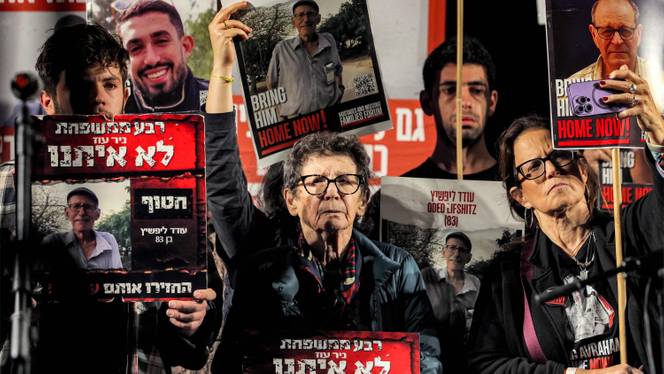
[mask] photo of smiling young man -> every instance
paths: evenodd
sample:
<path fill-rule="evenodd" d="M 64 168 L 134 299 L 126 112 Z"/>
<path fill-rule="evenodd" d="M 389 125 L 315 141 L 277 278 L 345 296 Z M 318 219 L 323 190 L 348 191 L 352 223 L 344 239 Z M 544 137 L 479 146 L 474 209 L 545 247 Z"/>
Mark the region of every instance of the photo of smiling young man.
<path fill-rule="evenodd" d="M 123 12 L 117 21 L 116 30 L 122 41 L 123 46 L 128 50 L 130 58 L 130 76 L 133 89 L 132 96 L 125 109 L 127 113 L 199 111 L 207 96 L 208 81 L 194 76 L 187 63 L 195 48 L 195 39 L 190 35 L 186 34 L 180 14 L 174 5 L 161 0 L 138 0 Z"/>

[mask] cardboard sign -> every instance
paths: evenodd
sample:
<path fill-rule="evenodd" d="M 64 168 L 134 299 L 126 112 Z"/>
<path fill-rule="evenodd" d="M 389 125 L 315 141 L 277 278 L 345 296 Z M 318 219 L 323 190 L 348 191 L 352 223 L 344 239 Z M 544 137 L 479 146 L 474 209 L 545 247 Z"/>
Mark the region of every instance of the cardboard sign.
<path fill-rule="evenodd" d="M 252 38 L 236 44 L 248 119 L 259 166 L 263 167 L 283 159 L 288 149 L 299 139 L 309 134 L 324 131 L 346 132 L 361 135 L 377 132 L 391 128 L 387 103 L 378 66 L 366 1 L 329 0 L 318 2 L 320 8 L 317 14 L 302 15 L 302 7 L 294 14 L 290 1 L 273 2 L 265 0 L 252 1 L 254 8 L 239 19 L 253 29 Z M 309 50 L 303 39 L 314 21 L 313 31 L 317 42 L 315 50 Z M 345 24 L 349 16 L 355 20 L 352 26 Z"/>
<path fill-rule="evenodd" d="M 205 226 L 206 209 L 204 169 L 204 139 L 203 118 L 199 115 L 120 115 L 109 121 L 99 116 L 48 116 L 35 126 L 43 142 L 37 145 L 33 164 L 33 221 L 43 239 L 41 247 L 70 257 L 77 270 L 85 270 L 92 294 L 101 298 L 122 297 L 125 301 L 190 298 L 195 289 L 205 288 L 207 271 Z M 46 263 L 46 273 L 57 271 Z M 95 240 L 92 252 L 85 244 Z"/>
<path fill-rule="evenodd" d="M 247 357 L 252 357 L 255 361 L 245 361 L 244 365 L 246 372 L 271 372 L 279 374 L 294 373 L 375 373 L 387 374 L 391 373 L 415 374 L 420 372 L 420 360 L 419 337 L 417 333 L 389 332 L 344 331 L 338 332 L 334 331 L 312 336 L 287 338 L 283 337 L 267 341 L 275 344 L 264 344 L 257 357 L 248 353 Z"/>
<path fill-rule="evenodd" d="M 634 25 L 625 25 L 633 28 L 614 32 L 612 38 L 619 38 L 621 43 L 614 43 L 602 37 L 597 27 L 606 25 L 593 25 L 591 15 L 594 0 L 546 0 L 547 21 L 546 25 L 549 69 L 551 119 L 554 148 L 576 149 L 583 148 L 642 148 L 644 140 L 635 117 L 620 118 L 618 114 L 630 107 L 629 103 L 611 104 L 603 101 L 612 94 L 630 94 L 626 91 L 613 91 L 603 88 L 599 82 L 607 79 L 610 73 L 624 63 L 634 72 L 648 81 L 651 94 L 658 108 L 664 108 L 664 92 L 662 88 L 662 59 L 655 49 L 643 48 L 647 45 L 659 42 L 655 39 L 660 27 L 664 8 L 654 1 L 638 1 L 641 15 Z"/>
<path fill-rule="evenodd" d="M 634 202 L 653 190 L 654 186 L 650 168 L 646 161 L 641 156 L 644 151 L 636 149 L 631 149 L 627 150 L 621 150 L 621 177 L 622 207 Z M 613 211 L 613 171 L 610 163 L 606 162 L 600 162 L 599 167 L 599 175 L 598 208 L 604 210 Z M 639 166 L 645 166 L 645 170 Z"/>
<path fill-rule="evenodd" d="M 432 265 L 441 267 L 443 263 L 442 252 L 446 235 L 451 232 L 460 231 L 466 234 L 471 240 L 473 261 L 488 260 L 499 247 L 497 241 L 504 237 L 509 238 L 523 228 L 523 224 L 512 217 L 501 182 L 485 181 L 465 181 L 396 177 L 383 177 L 381 183 L 381 240 L 407 249 L 421 266 Z"/>

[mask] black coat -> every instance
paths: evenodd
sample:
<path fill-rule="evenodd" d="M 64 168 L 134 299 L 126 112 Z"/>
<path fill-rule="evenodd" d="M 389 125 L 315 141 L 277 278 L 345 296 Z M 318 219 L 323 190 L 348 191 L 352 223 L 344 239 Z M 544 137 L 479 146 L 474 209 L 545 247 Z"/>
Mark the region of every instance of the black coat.
<path fill-rule="evenodd" d="M 260 332 L 261 338 L 277 329 L 287 330 L 292 329 L 306 330 L 315 316 L 309 316 L 297 301 L 300 282 L 293 267 L 295 252 L 290 235 L 253 205 L 241 167 L 233 114 L 206 115 L 206 162 L 208 205 L 223 251 L 220 255 L 226 263 L 235 289 L 233 303 L 227 319 L 213 367 L 214 372 L 236 372 L 241 370 L 241 357 L 250 353 L 244 351 L 240 343 L 252 330 Z M 358 231 L 353 231 L 353 237 L 363 260 L 359 293 L 360 309 L 365 308 L 370 316 L 370 330 L 375 331 L 399 331 L 420 333 L 421 359 L 422 372 L 433 373 L 440 371 L 439 346 L 433 327 L 433 319 L 420 272 L 412 256 L 402 249 L 388 244 L 371 241 Z"/>
<path fill-rule="evenodd" d="M 532 272 L 526 288 L 534 326 L 540 344 L 547 359 L 546 363 L 537 363 L 530 357 L 524 341 L 523 326 L 524 311 L 519 252 L 507 253 L 498 257 L 483 279 L 475 310 L 469 343 L 468 361 L 473 373 L 522 373 L 561 374 L 570 364 L 563 342 L 562 332 L 557 329 L 546 306 L 537 305 L 533 295 L 559 285 L 547 260 L 547 253 L 553 250 L 553 243 L 539 229 L 534 236 L 534 250 L 528 259 Z M 623 252 L 625 257 L 642 255 L 664 249 L 664 232 L 661 225 L 664 218 L 664 184 L 661 176 L 656 175 L 655 191 L 622 209 L 622 222 Z M 628 290 L 626 322 L 628 327 L 628 352 L 633 353 L 629 359 L 636 367 L 647 363 L 644 345 L 642 307 L 644 280 L 629 276 L 627 283 Z M 605 272 L 616 267 L 614 222 L 612 216 L 595 210 L 591 223 L 592 231 L 595 235 L 598 261 Z M 618 300 L 616 278 L 609 279 L 609 288 L 615 300 Z"/>

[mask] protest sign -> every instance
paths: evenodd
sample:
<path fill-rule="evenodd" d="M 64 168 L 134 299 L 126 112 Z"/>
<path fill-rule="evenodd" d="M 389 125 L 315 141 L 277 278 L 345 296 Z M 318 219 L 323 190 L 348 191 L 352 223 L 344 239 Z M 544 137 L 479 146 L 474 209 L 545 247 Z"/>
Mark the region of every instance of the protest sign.
<path fill-rule="evenodd" d="M 318 2 L 319 10 L 311 15 L 294 14 L 290 1 L 273 2 L 265 0 L 252 1 L 254 8 L 239 18 L 254 30 L 249 40 L 236 43 L 248 119 L 259 166 L 265 166 L 283 159 L 288 149 L 299 139 L 309 134 L 321 131 L 340 131 L 361 135 L 390 129 L 389 112 L 382 84 L 365 0 L 331 0 Z M 309 52 L 303 38 L 317 42 L 316 48 Z"/>
<path fill-rule="evenodd" d="M 199 115 L 118 115 L 112 121 L 100 116 L 47 116 L 35 127 L 43 141 L 36 149 L 33 164 L 33 222 L 42 238 L 42 250 L 60 251 L 62 256 L 71 256 L 79 269 L 86 270 L 92 293 L 100 298 L 121 297 L 126 301 L 180 298 L 190 298 L 194 289 L 205 288 L 206 279 L 205 200 L 203 118 Z M 83 243 L 92 238 L 97 246 L 91 252 Z"/>
<path fill-rule="evenodd" d="M 259 353 L 255 356 L 245 357 L 244 367 L 247 372 L 270 372 L 279 374 L 294 373 L 310 373 L 323 372 L 346 373 L 354 372 L 384 374 L 394 373 L 405 374 L 415 374 L 420 372 L 420 354 L 418 334 L 401 332 L 334 331 L 314 335 L 286 337 L 281 335 L 261 340 L 262 349 L 250 351 Z"/>
<path fill-rule="evenodd" d="M 641 148 L 644 141 L 635 117 L 619 118 L 618 113 L 630 105 L 608 105 L 603 102 L 606 97 L 617 92 L 601 88 L 599 82 L 608 78 L 609 74 L 623 64 L 648 81 L 653 98 L 660 109 L 664 100 L 662 81 L 663 73 L 661 54 L 646 47 L 655 45 L 663 11 L 662 5 L 654 1 L 638 1 L 641 15 L 627 31 L 614 32 L 609 40 L 599 32 L 606 25 L 593 25 L 591 12 L 594 0 L 546 0 L 548 53 L 550 89 L 550 103 L 552 123 L 552 136 L 555 148 Z M 620 43 L 613 41 L 612 38 L 620 38 Z M 613 53 L 619 50 L 620 55 Z"/>
<path fill-rule="evenodd" d="M 629 170 L 634 170 L 637 162 L 636 152 L 642 152 L 639 150 L 620 150 L 623 181 L 621 181 L 622 207 L 634 202 L 653 190 L 654 186 L 651 180 L 650 183 L 642 183 L 634 182 L 630 177 Z M 601 162 L 599 165 L 599 190 L 598 208 L 605 210 L 613 210 L 613 202 L 614 198 L 613 191 L 613 174 L 611 164 L 607 162 Z M 645 172 L 650 174 L 649 167 Z"/>
<path fill-rule="evenodd" d="M 523 228 L 523 223 L 516 220 L 511 215 L 501 182 L 485 181 L 464 181 L 395 177 L 383 177 L 382 181 L 381 194 L 381 240 L 401 247 L 409 251 L 420 265 L 431 265 L 442 266 L 442 247 L 445 243 L 445 237 L 449 232 L 462 231 L 471 239 L 473 261 L 488 260 L 499 247 L 498 241 L 507 240 Z"/>

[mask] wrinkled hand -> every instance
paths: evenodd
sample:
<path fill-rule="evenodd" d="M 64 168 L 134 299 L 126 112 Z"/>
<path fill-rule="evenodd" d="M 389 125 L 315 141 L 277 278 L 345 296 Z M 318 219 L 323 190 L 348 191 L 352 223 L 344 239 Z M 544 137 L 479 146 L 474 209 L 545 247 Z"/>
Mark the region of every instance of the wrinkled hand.
<path fill-rule="evenodd" d="M 624 118 L 632 116 L 636 116 L 641 129 L 646 132 L 649 137 L 651 143 L 659 145 L 664 145 L 664 120 L 658 110 L 652 95 L 648 82 L 633 72 L 625 65 L 610 73 L 608 80 L 604 80 L 600 84 L 601 87 L 622 92 L 608 96 L 605 103 L 610 104 L 623 104 L 631 107 L 619 113 L 619 118 Z M 636 90 L 634 93 L 630 92 L 630 88 L 634 83 Z"/>
<path fill-rule="evenodd" d="M 213 301 L 216 297 L 216 292 L 211 288 L 193 291 L 194 300 L 190 301 L 186 301 L 172 300 L 168 302 L 168 308 L 166 312 L 170 322 L 179 329 L 182 334 L 188 337 L 192 336 L 198 329 L 201 325 L 205 317 L 208 307 L 208 301 Z"/>
<path fill-rule="evenodd" d="M 607 368 L 601 369 L 583 370 L 585 369 L 577 369 L 576 374 L 644 374 L 640 369 L 634 368 L 626 364 L 621 364 L 619 365 L 615 365 Z"/>
<path fill-rule="evenodd" d="M 243 2 L 235 3 L 227 7 L 222 9 L 217 13 L 208 26 L 209 35 L 213 52 L 213 68 L 231 68 L 236 59 L 235 50 L 233 44 L 233 38 L 237 36 L 245 40 L 247 40 L 252 30 L 246 25 L 240 21 L 236 20 L 231 20 L 230 16 L 238 10 L 247 8 L 251 5 L 245 1 Z"/>

